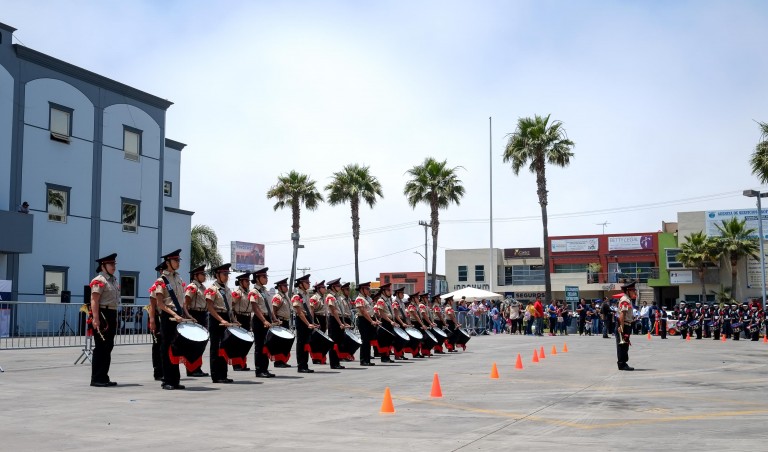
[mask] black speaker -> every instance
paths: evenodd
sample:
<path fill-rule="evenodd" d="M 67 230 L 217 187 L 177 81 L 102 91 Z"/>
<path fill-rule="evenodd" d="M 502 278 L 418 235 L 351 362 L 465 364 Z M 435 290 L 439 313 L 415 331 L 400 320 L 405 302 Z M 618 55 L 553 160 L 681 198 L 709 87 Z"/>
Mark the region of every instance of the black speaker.
<path fill-rule="evenodd" d="M 90 285 L 86 285 L 85 284 L 84 289 L 83 303 L 87 305 L 90 305 L 91 297 L 91 289 Z"/>
<path fill-rule="evenodd" d="M 61 291 L 61 303 L 71 303 L 71 291 L 65 290 L 66 291 Z"/>

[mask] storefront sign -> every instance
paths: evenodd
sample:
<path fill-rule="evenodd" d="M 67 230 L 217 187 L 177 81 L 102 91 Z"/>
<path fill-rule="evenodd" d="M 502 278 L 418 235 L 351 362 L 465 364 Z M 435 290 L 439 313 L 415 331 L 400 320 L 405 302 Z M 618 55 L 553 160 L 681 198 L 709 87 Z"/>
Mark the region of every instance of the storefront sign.
<path fill-rule="evenodd" d="M 638 236 L 618 236 L 608 237 L 608 247 L 609 251 L 622 250 L 649 250 L 653 249 L 653 235 L 640 235 Z"/>
<path fill-rule="evenodd" d="M 745 209 L 741 210 L 733 210 L 707 211 L 705 215 L 705 221 L 706 235 L 713 237 L 722 235 L 716 226 L 722 226 L 723 221 L 727 221 L 735 218 L 741 221 L 746 220 L 745 228 L 754 229 L 753 237 L 758 237 L 758 218 L 757 209 Z M 764 208 L 762 212 L 763 232 L 768 236 L 768 209 Z"/>
<path fill-rule="evenodd" d="M 513 248 L 511 249 L 504 249 L 504 258 L 507 259 L 526 258 L 541 257 L 541 248 Z"/>
<path fill-rule="evenodd" d="M 678 270 L 676 271 L 670 271 L 670 283 L 675 285 L 686 284 L 693 284 L 693 272 L 689 270 L 685 271 L 686 270 Z"/>
<path fill-rule="evenodd" d="M 574 303 L 579 301 L 579 287 L 577 286 L 565 286 L 565 297 L 567 302 L 572 302 Z"/>
<path fill-rule="evenodd" d="M 751 288 L 762 288 L 762 274 L 760 270 L 760 264 L 759 259 L 755 259 L 750 256 L 747 261 L 747 286 Z M 768 256 L 768 252 L 764 260 L 768 264 Z M 768 271 L 768 265 L 765 266 Z"/>
<path fill-rule="evenodd" d="M 573 252 L 594 251 L 598 251 L 598 238 L 586 238 L 582 239 L 569 239 L 551 240 L 551 252 Z"/>

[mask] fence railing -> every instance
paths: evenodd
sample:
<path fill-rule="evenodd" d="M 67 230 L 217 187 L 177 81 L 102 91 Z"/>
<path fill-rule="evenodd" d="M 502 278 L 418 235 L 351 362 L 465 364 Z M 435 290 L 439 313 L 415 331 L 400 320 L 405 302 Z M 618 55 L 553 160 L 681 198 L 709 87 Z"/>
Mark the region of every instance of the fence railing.
<path fill-rule="evenodd" d="M 83 305 L 33 302 L 0 302 L 0 350 L 7 349 L 45 348 L 56 347 L 76 347 L 84 345 L 87 325 L 87 312 Z M 129 306 L 123 305 L 118 308 L 118 322 L 115 341 L 116 345 L 151 343 L 152 339 L 148 331 L 147 314 L 143 306 Z"/>

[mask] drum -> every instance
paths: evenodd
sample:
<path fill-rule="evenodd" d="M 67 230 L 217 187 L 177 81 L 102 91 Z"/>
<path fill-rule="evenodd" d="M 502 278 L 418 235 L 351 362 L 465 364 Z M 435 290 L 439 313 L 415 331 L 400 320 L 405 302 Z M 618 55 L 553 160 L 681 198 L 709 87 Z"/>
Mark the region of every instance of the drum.
<path fill-rule="evenodd" d="M 692 329 L 695 329 L 699 327 L 700 321 L 697 319 L 695 319 L 688 323 L 688 327 Z"/>
<path fill-rule="evenodd" d="M 188 322 L 184 322 L 176 326 L 177 335 L 173 342 L 169 351 L 170 360 L 173 364 L 177 365 L 181 363 L 191 372 L 199 368 L 202 364 L 202 357 L 209 339 L 209 334 L 208 330 L 199 324 Z"/>
<path fill-rule="evenodd" d="M 412 327 L 408 327 L 405 331 L 409 338 L 408 346 L 415 351 L 419 346 L 424 337 L 422 333 L 417 329 Z"/>
<path fill-rule="evenodd" d="M 438 327 L 435 327 L 429 330 L 434 334 L 434 335 L 440 343 L 441 343 L 448 338 L 448 334 L 442 329 Z"/>
<path fill-rule="evenodd" d="M 406 331 L 399 327 L 394 327 L 393 330 L 395 334 L 394 340 L 394 344 L 397 349 L 402 349 L 407 347 L 410 337 Z"/>
<path fill-rule="evenodd" d="M 707 327 L 712 328 L 717 326 L 717 322 L 715 321 L 710 321 L 706 323 L 706 325 Z"/>
<path fill-rule="evenodd" d="M 426 329 L 423 331 L 424 335 L 422 342 L 424 347 L 430 349 L 438 344 L 438 342 L 435 336 L 429 329 Z"/>
<path fill-rule="evenodd" d="M 288 329 L 278 326 L 274 326 L 268 329 L 264 345 L 270 356 L 275 357 L 276 360 L 285 361 L 287 361 L 287 357 L 290 356 L 290 352 L 296 336 Z M 286 357 L 286 359 L 284 360 L 278 357 Z"/>
<path fill-rule="evenodd" d="M 456 344 L 461 345 L 465 345 L 469 341 L 471 337 L 469 333 L 465 329 L 461 328 L 457 328 L 452 334 L 452 338 Z"/>
<path fill-rule="evenodd" d="M 219 355 L 225 358 L 231 364 L 239 364 L 243 365 L 248 354 L 254 342 L 253 334 L 241 327 L 231 326 L 226 328 L 220 344 Z"/>
<path fill-rule="evenodd" d="M 743 327 L 743 323 L 739 322 L 737 322 L 731 324 L 732 331 L 735 333 L 737 333 L 741 332 L 741 328 Z"/>
<path fill-rule="evenodd" d="M 688 324 L 685 321 L 681 320 L 682 321 L 678 321 L 676 324 L 678 330 L 683 331 L 687 329 L 688 328 Z"/>
<path fill-rule="evenodd" d="M 355 332 L 350 329 L 344 329 L 344 337 L 341 346 L 341 351 L 346 353 L 352 356 L 362 345 L 362 340 Z"/>
<path fill-rule="evenodd" d="M 750 334 L 756 332 L 758 328 L 758 325 L 756 324 L 750 324 L 747 326 L 747 330 Z"/>
<path fill-rule="evenodd" d="M 327 354 L 330 349 L 333 348 L 334 342 L 327 334 L 322 331 L 318 329 L 314 329 L 311 334 L 309 344 L 311 352 L 315 354 L 319 354 L 323 355 Z"/>

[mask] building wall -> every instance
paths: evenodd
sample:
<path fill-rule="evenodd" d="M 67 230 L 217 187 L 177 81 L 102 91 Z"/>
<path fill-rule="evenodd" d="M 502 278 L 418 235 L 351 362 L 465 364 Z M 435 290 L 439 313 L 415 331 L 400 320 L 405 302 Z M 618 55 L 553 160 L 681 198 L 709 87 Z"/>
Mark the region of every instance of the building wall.
<path fill-rule="evenodd" d="M 10 205 L 11 185 L 11 180 L 10 176 L 13 120 L 14 98 L 14 80 L 10 73 L 0 64 L 0 210 L 11 210 L 17 207 Z M 0 272 L 0 279 L 4 274 Z M 0 33 L 4 32 L 0 29 Z"/>
<path fill-rule="evenodd" d="M 179 208 L 180 204 L 180 198 L 179 194 L 180 182 L 181 154 L 181 150 L 172 148 L 166 145 L 164 148 L 164 173 L 163 181 L 169 181 L 172 185 L 172 189 L 171 196 L 164 196 L 163 198 L 165 207 Z"/>

